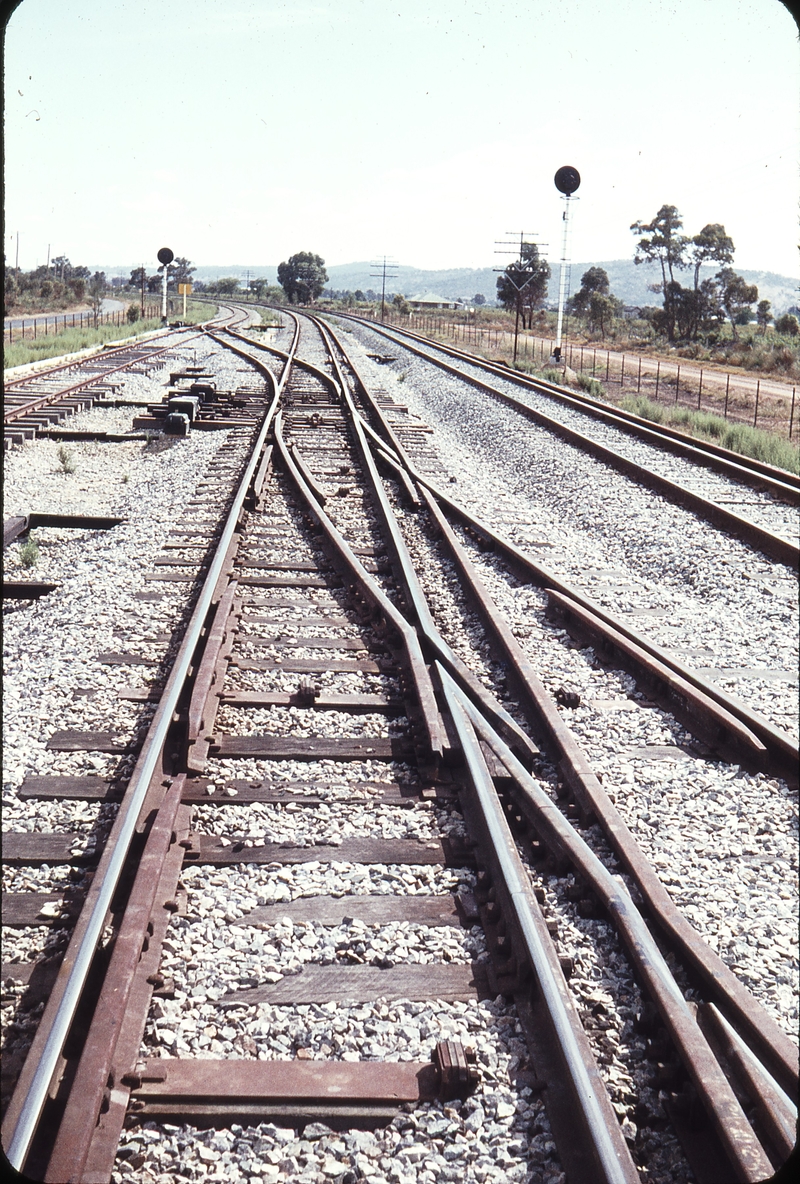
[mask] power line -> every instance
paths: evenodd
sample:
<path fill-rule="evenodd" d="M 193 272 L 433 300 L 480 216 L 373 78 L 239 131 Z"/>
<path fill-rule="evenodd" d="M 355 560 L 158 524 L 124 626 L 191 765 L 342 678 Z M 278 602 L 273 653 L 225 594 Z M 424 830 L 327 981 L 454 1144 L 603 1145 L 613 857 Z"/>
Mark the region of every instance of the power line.
<path fill-rule="evenodd" d="M 385 322 L 385 294 L 386 280 L 397 278 L 397 274 L 387 274 L 387 268 L 393 268 L 398 266 L 397 261 L 384 256 L 381 260 L 370 263 L 370 268 L 379 268 L 380 270 L 370 273 L 371 278 L 382 278 L 381 320 Z"/>

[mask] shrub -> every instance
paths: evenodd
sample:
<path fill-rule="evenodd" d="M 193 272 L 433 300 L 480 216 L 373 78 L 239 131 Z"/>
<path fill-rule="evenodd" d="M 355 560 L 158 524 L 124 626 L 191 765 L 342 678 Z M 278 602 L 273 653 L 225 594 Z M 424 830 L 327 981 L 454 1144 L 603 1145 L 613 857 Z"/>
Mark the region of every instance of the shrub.
<path fill-rule="evenodd" d="M 126 319 L 128 323 L 134 323 L 140 318 L 140 309 L 138 305 L 133 303 L 128 306 L 126 314 Z"/>
<path fill-rule="evenodd" d="M 76 463 L 74 453 L 64 445 L 60 445 L 58 449 L 57 456 L 62 473 L 69 474 L 76 472 Z"/>
<path fill-rule="evenodd" d="M 21 563 L 24 568 L 29 569 L 35 566 L 39 558 L 39 549 L 36 541 L 30 538 L 19 546 L 19 558 Z"/>
<path fill-rule="evenodd" d="M 602 384 L 596 379 L 584 374 L 578 374 L 577 383 L 578 388 L 597 398 L 602 398 L 605 393 Z"/>

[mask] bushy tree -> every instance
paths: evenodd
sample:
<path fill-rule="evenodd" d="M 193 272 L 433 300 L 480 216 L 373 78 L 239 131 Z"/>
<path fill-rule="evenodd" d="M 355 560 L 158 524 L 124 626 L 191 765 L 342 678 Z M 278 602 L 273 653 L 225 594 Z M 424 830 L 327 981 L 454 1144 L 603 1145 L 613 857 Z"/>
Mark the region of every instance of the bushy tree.
<path fill-rule="evenodd" d="M 758 298 L 758 289 L 756 285 L 749 285 L 744 279 L 730 268 L 724 268 L 716 275 L 719 287 L 719 301 L 730 319 L 734 339 L 737 339 L 736 324 L 748 323 L 750 318 L 751 306 Z M 746 320 L 742 321 L 742 315 L 748 314 Z"/>
<path fill-rule="evenodd" d="M 771 308 L 771 303 L 768 299 L 763 299 L 757 304 L 756 317 L 761 332 L 765 336 L 768 325 L 773 318 Z"/>
<path fill-rule="evenodd" d="M 800 322 L 795 314 L 786 313 L 776 319 L 775 324 L 775 331 L 781 334 L 796 337 L 800 332 Z"/>
<path fill-rule="evenodd" d="M 481 306 L 485 304 L 486 300 L 485 296 L 481 293 L 476 293 L 473 297 L 472 303 L 477 306 Z"/>
<path fill-rule="evenodd" d="M 399 314 L 404 315 L 408 315 L 410 312 L 410 306 L 405 298 L 401 293 L 396 293 L 391 302 Z"/>
<path fill-rule="evenodd" d="M 361 303 L 366 302 L 366 297 L 363 291 L 359 289 L 357 289 L 354 294 L 355 301 Z"/>
<path fill-rule="evenodd" d="M 147 283 L 148 278 L 146 268 L 141 266 L 130 271 L 129 287 L 130 286 L 136 289 L 141 289 L 142 285 Z"/>
<path fill-rule="evenodd" d="M 280 263 L 278 269 L 278 280 L 290 302 L 307 305 L 312 303 L 321 293 L 328 279 L 324 266 L 324 259 L 310 252 L 304 251 L 291 256 L 288 261 Z"/>
<path fill-rule="evenodd" d="M 547 282 L 551 274 L 549 264 L 540 257 L 537 245 L 525 243 L 522 247 L 520 260 L 509 265 L 498 278 L 496 283 L 498 300 L 502 307 L 508 310 L 516 309 L 521 317 L 524 328 L 528 328 L 534 311 L 543 305 L 547 292 Z"/>
<path fill-rule="evenodd" d="M 215 281 L 209 285 L 209 290 L 216 293 L 224 295 L 233 295 L 239 288 L 239 277 L 224 277 Z"/>
<path fill-rule="evenodd" d="M 196 269 L 186 257 L 176 257 L 172 263 L 168 265 L 168 283 L 191 283 L 193 274 Z"/>

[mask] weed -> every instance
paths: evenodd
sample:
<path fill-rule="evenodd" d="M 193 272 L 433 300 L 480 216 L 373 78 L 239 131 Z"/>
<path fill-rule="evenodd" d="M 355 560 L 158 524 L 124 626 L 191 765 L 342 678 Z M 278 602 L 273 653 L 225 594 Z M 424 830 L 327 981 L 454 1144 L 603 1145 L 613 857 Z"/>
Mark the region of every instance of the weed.
<path fill-rule="evenodd" d="M 39 547 L 34 539 L 30 538 L 19 546 L 19 558 L 21 563 L 24 568 L 29 569 L 35 566 L 39 558 L 40 554 Z"/>
<path fill-rule="evenodd" d="M 563 376 L 560 370 L 554 369 L 546 369 L 542 376 L 545 381 L 557 384 L 561 384 L 563 380 Z"/>
<path fill-rule="evenodd" d="M 800 453 L 796 445 L 781 437 L 740 423 L 735 423 L 707 412 L 698 412 L 685 408 L 668 408 L 658 404 L 643 396 L 628 395 L 622 400 L 621 407 L 650 421 L 680 428 L 692 435 L 713 441 L 730 450 L 745 456 L 749 456 L 794 473 L 800 472 Z"/>
<path fill-rule="evenodd" d="M 57 454 L 58 461 L 62 472 L 66 474 L 73 474 L 76 470 L 76 460 L 73 452 L 64 445 L 60 445 Z"/>

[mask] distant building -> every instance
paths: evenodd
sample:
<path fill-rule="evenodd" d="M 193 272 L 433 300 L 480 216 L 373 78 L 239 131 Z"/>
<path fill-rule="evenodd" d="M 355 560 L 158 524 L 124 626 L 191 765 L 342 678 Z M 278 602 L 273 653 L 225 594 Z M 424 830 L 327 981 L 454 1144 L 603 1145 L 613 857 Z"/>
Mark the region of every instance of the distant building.
<path fill-rule="evenodd" d="M 423 311 L 433 309 L 455 309 L 461 307 L 460 303 L 432 293 L 426 293 L 418 296 L 408 298 L 408 303 L 413 310 L 418 311 Z"/>

